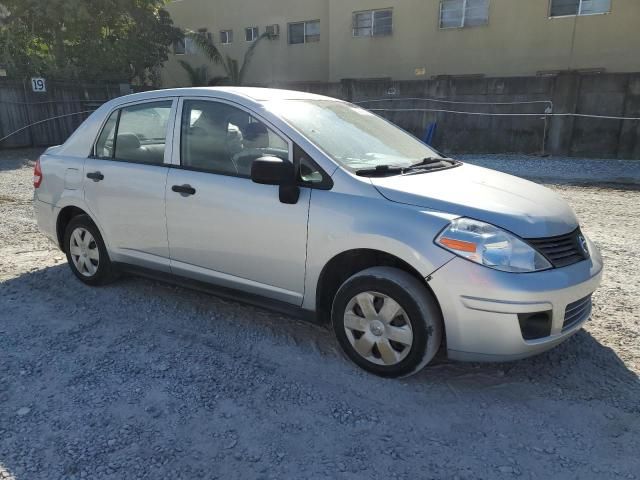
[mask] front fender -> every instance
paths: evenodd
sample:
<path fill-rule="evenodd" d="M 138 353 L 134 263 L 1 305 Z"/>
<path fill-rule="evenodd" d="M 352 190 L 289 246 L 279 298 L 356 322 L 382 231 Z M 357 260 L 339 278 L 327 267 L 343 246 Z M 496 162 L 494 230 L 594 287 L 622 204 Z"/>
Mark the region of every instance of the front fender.
<path fill-rule="evenodd" d="M 314 190 L 311 201 L 309 217 L 305 290 L 302 308 L 315 310 L 317 288 L 320 275 L 325 265 L 334 257 L 349 250 L 366 249 L 382 251 L 398 258 L 415 268 L 422 276 L 426 277 L 453 258 L 453 254 L 434 245 L 433 239 L 455 216 L 391 202 L 383 198 L 367 197 L 332 191 Z"/>

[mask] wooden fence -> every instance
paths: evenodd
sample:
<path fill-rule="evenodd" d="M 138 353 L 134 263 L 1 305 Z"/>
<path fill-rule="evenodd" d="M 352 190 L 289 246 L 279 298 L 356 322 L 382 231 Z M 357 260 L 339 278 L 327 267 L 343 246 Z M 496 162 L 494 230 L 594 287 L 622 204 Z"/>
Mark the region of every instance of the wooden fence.
<path fill-rule="evenodd" d="M 94 110 L 106 101 L 126 93 L 119 85 L 87 85 L 64 83 L 47 82 L 45 93 L 33 92 L 30 82 L 10 81 L 0 79 L 0 139 L 30 124 L 38 124 L 10 136 L 0 143 L 0 148 L 35 147 L 49 146 L 63 143 L 89 114 L 80 112 L 89 112 Z"/>

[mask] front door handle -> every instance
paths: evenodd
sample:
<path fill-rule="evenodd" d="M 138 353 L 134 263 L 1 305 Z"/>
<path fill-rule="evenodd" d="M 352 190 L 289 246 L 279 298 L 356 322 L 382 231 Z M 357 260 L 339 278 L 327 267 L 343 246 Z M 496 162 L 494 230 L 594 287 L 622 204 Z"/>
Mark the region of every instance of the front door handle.
<path fill-rule="evenodd" d="M 196 193 L 196 189 L 187 184 L 183 184 L 185 185 L 173 185 L 171 190 L 184 196 L 193 195 Z"/>
<path fill-rule="evenodd" d="M 95 171 L 97 172 L 93 172 L 87 173 L 86 177 L 93 180 L 94 182 L 98 182 L 104 179 L 104 175 L 99 171 Z"/>

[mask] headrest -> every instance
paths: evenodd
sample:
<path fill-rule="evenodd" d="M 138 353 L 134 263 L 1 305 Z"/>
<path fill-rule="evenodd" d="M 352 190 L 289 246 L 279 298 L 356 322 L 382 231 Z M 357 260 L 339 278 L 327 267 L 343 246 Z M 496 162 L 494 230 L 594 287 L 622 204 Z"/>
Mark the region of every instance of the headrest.
<path fill-rule="evenodd" d="M 268 135 L 268 131 L 265 125 L 259 122 L 257 123 L 251 123 L 247 125 L 244 129 L 243 134 L 245 140 L 256 141 L 260 136 Z"/>
<path fill-rule="evenodd" d="M 127 133 L 119 133 L 117 137 L 116 144 L 116 149 L 120 149 L 120 148 L 128 150 L 140 149 L 141 145 L 139 138 L 133 133 Z"/>

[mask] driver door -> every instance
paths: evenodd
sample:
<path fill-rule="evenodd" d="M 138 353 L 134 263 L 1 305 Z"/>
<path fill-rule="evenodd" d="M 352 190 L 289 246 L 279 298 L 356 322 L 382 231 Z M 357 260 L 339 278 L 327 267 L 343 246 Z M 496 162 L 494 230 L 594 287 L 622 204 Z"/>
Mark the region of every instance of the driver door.
<path fill-rule="evenodd" d="M 284 204 L 279 201 L 278 187 L 253 183 L 249 177 L 253 160 L 265 155 L 273 155 L 291 161 L 293 145 L 285 136 L 249 112 L 225 102 L 200 99 L 183 99 L 179 108 L 180 140 L 175 149 L 180 163 L 169 171 L 166 195 L 166 211 L 171 270 L 177 274 L 299 305 L 303 299 L 306 256 L 307 223 L 309 210 L 310 189 L 303 187 L 297 204 Z"/>

